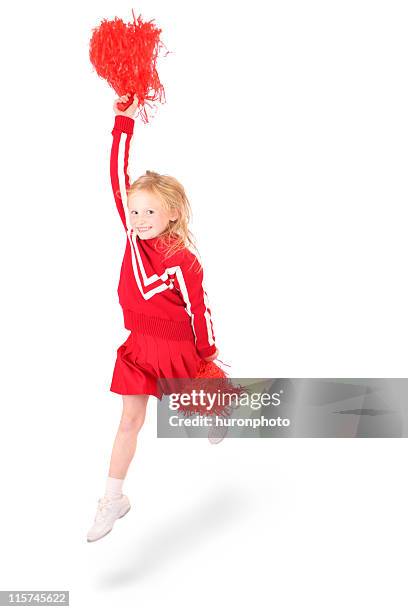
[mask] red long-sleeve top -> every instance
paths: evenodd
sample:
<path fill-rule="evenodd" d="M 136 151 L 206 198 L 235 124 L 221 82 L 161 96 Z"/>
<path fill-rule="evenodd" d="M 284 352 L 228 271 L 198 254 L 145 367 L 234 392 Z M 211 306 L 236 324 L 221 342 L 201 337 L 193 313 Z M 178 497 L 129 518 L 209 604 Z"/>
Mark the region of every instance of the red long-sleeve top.
<path fill-rule="evenodd" d="M 216 352 L 215 339 L 208 296 L 204 287 L 203 270 L 196 257 L 186 246 L 164 260 L 164 253 L 155 248 L 159 238 L 141 239 L 133 229 L 128 218 L 126 189 L 130 186 L 128 167 L 129 151 L 134 131 L 134 119 L 123 115 L 116 115 L 112 133 L 113 137 L 110 160 L 110 174 L 113 193 L 117 208 L 127 236 L 126 246 L 121 269 L 118 290 L 119 302 L 123 310 L 125 328 L 130 329 L 139 328 L 145 332 L 168 337 L 169 329 L 178 339 L 194 338 L 198 354 L 204 358 L 212 355 Z"/>

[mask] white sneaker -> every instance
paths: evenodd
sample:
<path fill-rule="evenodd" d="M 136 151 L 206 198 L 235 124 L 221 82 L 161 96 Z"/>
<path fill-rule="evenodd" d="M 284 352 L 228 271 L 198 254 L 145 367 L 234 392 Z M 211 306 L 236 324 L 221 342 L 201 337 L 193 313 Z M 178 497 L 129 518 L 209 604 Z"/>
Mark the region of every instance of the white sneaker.
<path fill-rule="evenodd" d="M 229 429 L 228 425 L 223 425 L 225 424 L 219 425 L 213 424 L 210 428 L 208 434 L 208 439 L 210 443 L 215 444 L 220 443 L 225 438 L 227 434 Z M 234 404 L 226 407 L 226 414 L 224 418 L 228 419 L 232 414 L 234 408 Z"/>
<path fill-rule="evenodd" d="M 98 506 L 93 525 L 88 532 L 87 537 L 87 542 L 92 542 L 97 540 L 108 534 L 112 530 L 115 520 L 124 516 L 131 508 L 129 500 L 126 495 L 122 494 L 121 498 L 115 499 L 109 498 L 105 496 L 98 500 Z"/>
<path fill-rule="evenodd" d="M 213 424 L 210 428 L 208 434 L 208 439 L 210 443 L 215 444 L 220 443 L 224 439 L 227 434 L 228 430 L 228 425 L 219 425 Z"/>

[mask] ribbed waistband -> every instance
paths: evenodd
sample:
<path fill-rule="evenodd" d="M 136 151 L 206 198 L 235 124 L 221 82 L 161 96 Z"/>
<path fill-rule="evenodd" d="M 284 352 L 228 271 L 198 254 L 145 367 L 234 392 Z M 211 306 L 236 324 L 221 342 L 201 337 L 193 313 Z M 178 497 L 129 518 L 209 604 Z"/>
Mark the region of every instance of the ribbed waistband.
<path fill-rule="evenodd" d="M 149 316 L 129 310 L 125 309 L 123 311 L 125 329 L 132 331 L 136 331 L 143 334 L 156 336 L 168 339 L 177 340 L 190 340 L 194 341 L 194 335 L 190 321 L 176 321 Z"/>

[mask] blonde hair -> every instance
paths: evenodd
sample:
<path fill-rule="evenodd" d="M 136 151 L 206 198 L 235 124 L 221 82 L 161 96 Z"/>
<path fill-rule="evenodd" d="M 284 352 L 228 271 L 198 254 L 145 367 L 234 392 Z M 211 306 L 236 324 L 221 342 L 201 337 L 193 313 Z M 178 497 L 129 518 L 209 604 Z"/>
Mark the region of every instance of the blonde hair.
<path fill-rule="evenodd" d="M 175 221 L 170 220 L 167 228 L 160 236 L 157 247 L 165 252 L 165 259 L 169 257 L 181 249 L 193 247 L 197 255 L 199 255 L 198 249 L 193 238 L 194 236 L 188 226 L 192 216 L 191 206 L 186 194 L 184 188 L 178 180 L 171 176 L 147 170 L 145 174 L 141 175 L 137 180 L 133 182 L 127 190 L 127 194 L 128 200 L 135 192 L 143 190 L 150 192 L 158 198 L 164 210 L 169 214 L 178 213 L 178 217 Z M 201 268 L 201 263 L 197 260 Z"/>

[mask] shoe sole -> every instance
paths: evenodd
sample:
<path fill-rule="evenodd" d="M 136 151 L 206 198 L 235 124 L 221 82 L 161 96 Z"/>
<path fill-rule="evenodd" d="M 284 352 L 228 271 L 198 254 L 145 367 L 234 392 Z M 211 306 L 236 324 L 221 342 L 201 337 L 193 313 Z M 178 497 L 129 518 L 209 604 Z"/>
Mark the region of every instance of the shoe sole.
<path fill-rule="evenodd" d="M 112 531 L 113 527 L 111 529 L 101 536 L 97 538 L 93 539 L 88 539 L 87 537 L 87 542 L 89 542 L 89 543 L 97 541 L 101 539 L 107 535 Z M 119 519 L 126 515 L 129 511 L 131 508 L 131 506 L 129 506 L 125 512 L 117 517 Z"/>

